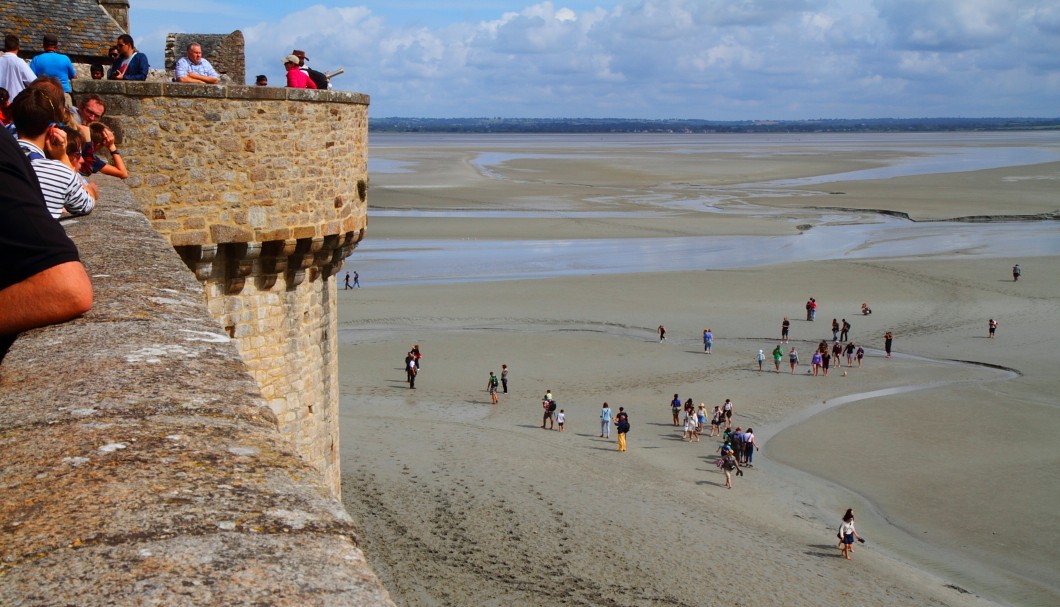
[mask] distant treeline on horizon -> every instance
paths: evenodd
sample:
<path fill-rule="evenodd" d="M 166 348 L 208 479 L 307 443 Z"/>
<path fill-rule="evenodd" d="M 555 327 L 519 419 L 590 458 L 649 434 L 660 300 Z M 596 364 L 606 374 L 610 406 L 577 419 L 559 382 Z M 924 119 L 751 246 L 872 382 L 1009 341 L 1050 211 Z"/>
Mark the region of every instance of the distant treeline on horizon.
<path fill-rule="evenodd" d="M 1025 130 L 1060 130 L 1060 118 L 915 118 L 909 119 L 887 118 L 859 119 L 773 120 L 721 121 L 690 119 L 669 119 L 647 120 L 636 119 L 514 118 L 416 118 L 388 117 L 369 119 L 369 132 L 448 133 L 731 133 L 824 133 L 986 131 Z"/>

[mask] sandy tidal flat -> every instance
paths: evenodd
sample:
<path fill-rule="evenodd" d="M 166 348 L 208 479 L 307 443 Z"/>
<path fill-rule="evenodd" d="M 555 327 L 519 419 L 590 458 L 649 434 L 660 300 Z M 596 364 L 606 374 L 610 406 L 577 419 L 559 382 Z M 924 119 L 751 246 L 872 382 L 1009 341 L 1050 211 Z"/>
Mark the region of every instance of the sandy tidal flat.
<path fill-rule="evenodd" d="M 346 506 L 362 525 L 365 552 L 398 603 L 404 605 L 700 605 L 704 604 L 1051 605 L 1060 601 L 1058 522 L 1053 513 L 1060 491 L 1054 340 L 1060 272 L 1056 257 L 994 257 L 830 260 L 724 270 L 590 275 L 496 282 L 373 287 L 375 268 L 358 264 L 356 251 L 346 267 L 359 270 L 365 288 L 340 292 L 343 487 Z M 565 158 L 513 160 L 482 169 L 478 146 L 417 146 L 383 149 L 412 173 L 373 175 L 370 203 L 385 208 L 454 209 L 560 208 L 658 212 L 648 220 L 618 218 L 555 221 L 544 217 L 463 220 L 400 216 L 370 223 L 369 238 L 519 238 L 545 227 L 566 236 L 645 238 L 720 233 L 768 237 L 820 220 L 822 213 L 784 195 L 773 213 L 729 214 L 699 209 L 673 214 L 673 189 L 712 189 L 726 172 L 712 167 L 697 174 L 687 152 L 630 149 L 602 175 L 606 157 L 579 162 L 571 153 L 600 156 L 601 150 L 548 149 Z M 674 393 L 712 407 L 731 397 L 736 404 L 735 424 L 753 426 L 762 449 L 731 491 L 714 465 L 717 440 L 687 443 L 671 421 L 668 403 Z M 864 366 L 815 378 L 787 369 L 758 371 L 754 354 L 777 345 L 783 316 L 792 318 L 792 342 L 806 362 L 817 341 L 831 338 L 831 317 L 851 320 L 851 338 L 870 349 Z M 763 168 L 717 155 L 754 178 L 795 178 L 863 162 L 888 162 L 888 154 L 875 150 L 865 160 L 846 151 L 809 153 L 789 163 L 772 156 Z M 957 201 L 959 189 L 996 188 L 998 200 L 1014 176 L 1045 188 L 1059 170 L 1049 164 L 1005 168 L 995 179 L 978 172 L 915 176 Z M 628 453 L 599 436 L 598 413 L 603 401 L 631 412 Z M 835 529 L 844 508 L 855 507 L 859 532 L 870 540 L 846 562 L 835 548 Z M 857 184 L 858 197 L 845 196 L 844 206 L 874 208 L 897 184 L 893 179 Z M 569 420 L 564 432 L 541 430 L 540 396 L 550 387 Z M 426 355 L 414 392 L 405 383 L 401 359 L 414 342 Z M 511 391 L 494 407 L 485 389 L 489 372 L 511 367 Z M 1035 193 L 1006 197 L 1006 209 L 1043 212 Z M 807 322 L 801 305 L 812 295 L 821 303 L 816 322 Z M 882 358 L 882 334 L 894 331 L 896 358 Z M 713 355 L 703 354 L 700 335 L 709 326 L 716 335 Z M 990 316 L 1001 321 L 998 338 L 985 338 Z M 1007 273 L 1017 260 L 1026 272 L 1018 284 Z M 625 169 L 634 152 L 652 159 Z M 872 302 L 873 316 L 858 314 L 861 301 Z M 669 338 L 660 344 L 654 329 L 662 323 Z M 952 217 L 990 209 L 955 208 Z M 916 213 L 900 199 L 893 209 Z"/>

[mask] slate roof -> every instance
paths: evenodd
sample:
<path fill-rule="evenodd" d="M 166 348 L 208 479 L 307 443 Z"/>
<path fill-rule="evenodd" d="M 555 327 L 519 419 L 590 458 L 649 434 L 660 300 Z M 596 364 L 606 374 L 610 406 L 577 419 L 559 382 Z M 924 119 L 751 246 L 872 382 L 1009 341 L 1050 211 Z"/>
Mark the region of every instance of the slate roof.
<path fill-rule="evenodd" d="M 41 40 L 46 33 L 55 34 L 59 40 L 58 52 L 69 55 L 76 62 L 80 59 L 106 57 L 109 48 L 120 34 L 125 33 L 96 0 L 0 0 L 0 21 L 5 35 L 13 33 L 20 38 L 22 57 L 29 58 L 41 52 Z"/>

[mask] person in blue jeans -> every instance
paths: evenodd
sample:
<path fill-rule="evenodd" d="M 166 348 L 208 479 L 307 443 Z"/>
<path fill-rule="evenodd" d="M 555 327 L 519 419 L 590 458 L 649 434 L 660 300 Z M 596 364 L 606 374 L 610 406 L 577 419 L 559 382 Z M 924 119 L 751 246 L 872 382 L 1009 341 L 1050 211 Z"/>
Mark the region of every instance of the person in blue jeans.
<path fill-rule="evenodd" d="M 612 412 L 607 402 L 604 402 L 602 406 L 600 417 L 601 423 L 601 433 L 600 437 L 605 438 L 610 438 L 610 429 L 612 421 Z"/>
<path fill-rule="evenodd" d="M 713 336 L 711 331 L 708 327 L 703 333 L 704 352 L 708 354 L 712 352 L 712 346 Z"/>

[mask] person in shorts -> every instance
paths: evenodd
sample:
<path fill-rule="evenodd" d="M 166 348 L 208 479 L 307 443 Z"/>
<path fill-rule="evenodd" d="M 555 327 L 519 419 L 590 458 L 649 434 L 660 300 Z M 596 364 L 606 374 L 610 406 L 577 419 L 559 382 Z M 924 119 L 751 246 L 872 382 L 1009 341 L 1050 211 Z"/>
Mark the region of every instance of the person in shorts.
<path fill-rule="evenodd" d="M 558 427 L 558 431 L 564 431 L 565 419 L 565 413 L 562 408 L 556 415 L 556 420 Z"/>

